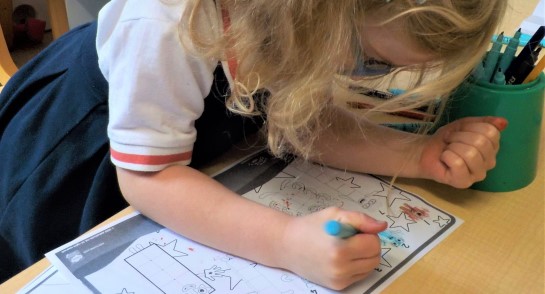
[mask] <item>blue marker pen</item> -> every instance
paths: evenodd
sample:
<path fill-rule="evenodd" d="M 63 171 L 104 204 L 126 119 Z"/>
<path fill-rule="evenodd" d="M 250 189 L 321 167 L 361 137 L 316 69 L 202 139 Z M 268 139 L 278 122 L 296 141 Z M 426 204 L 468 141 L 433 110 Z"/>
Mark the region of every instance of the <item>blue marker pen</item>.
<path fill-rule="evenodd" d="M 428 112 L 429 108 L 429 107 L 433 107 L 435 109 L 431 112 L 436 113 L 437 106 L 439 105 L 440 99 L 438 97 L 435 105 L 427 105 L 416 108 L 416 110 L 422 111 L 424 112 Z M 396 96 L 404 94 L 406 91 L 407 90 L 396 88 L 388 88 L 387 91 L 391 93 L 394 96 Z M 483 76 L 484 74 L 484 68 L 483 70 Z"/>
<path fill-rule="evenodd" d="M 519 42 L 518 46 L 521 47 L 526 46 L 530 39 L 531 39 L 531 35 L 521 33 L 519 38 Z M 506 45 L 508 44 L 512 37 L 506 36 L 505 35 L 502 39 L 502 43 Z M 538 46 L 545 47 L 545 39 L 540 41 L 538 45 Z M 491 39 L 492 42 L 498 38 L 498 35 L 493 35 Z"/>
<path fill-rule="evenodd" d="M 485 75 L 485 72 L 484 67 L 482 62 L 479 62 L 475 68 L 472 73 L 472 77 L 476 80 L 483 80 Z"/>
<path fill-rule="evenodd" d="M 405 90 L 396 88 L 389 88 L 388 91 L 389 92 L 393 95 L 396 96 L 400 95 L 406 92 Z"/>
<path fill-rule="evenodd" d="M 515 57 L 516 52 L 519 44 L 519 39 L 521 32 L 520 28 L 515 34 L 513 38 L 511 38 L 502 55 L 499 61 L 498 62 L 497 68 L 500 68 L 504 70 L 508 68 Z"/>
<path fill-rule="evenodd" d="M 352 226 L 348 224 L 345 224 L 335 220 L 330 220 L 325 223 L 324 228 L 325 232 L 330 235 L 333 236 L 343 239 L 348 238 L 358 233 L 359 231 Z"/>
<path fill-rule="evenodd" d="M 505 85 L 506 83 L 505 76 L 503 72 L 502 73 L 502 68 L 500 67 L 495 74 L 493 78 L 493 84 Z"/>
<path fill-rule="evenodd" d="M 335 220 L 328 220 L 324 225 L 324 229 L 327 234 L 343 239 L 345 239 L 355 235 L 355 234 L 362 233 L 356 229 L 352 226 L 348 224 L 345 224 Z M 388 239 L 384 232 L 380 232 L 378 235 L 380 239 L 384 242 Z"/>
<path fill-rule="evenodd" d="M 485 81 L 490 82 L 494 74 L 494 71 L 496 67 L 501 51 L 502 44 L 501 41 L 503 37 L 503 31 L 498 37 L 496 41 L 493 43 L 492 47 L 486 56 L 484 62 L 484 76 L 482 80 Z"/>
<path fill-rule="evenodd" d="M 433 122 L 410 122 L 406 123 L 385 123 L 381 125 L 392 128 L 398 130 L 411 133 L 416 133 L 421 129 L 425 128 L 429 129 L 433 126 Z"/>
<path fill-rule="evenodd" d="M 500 66 L 494 75 L 494 78 L 492 79 L 492 83 L 498 85 L 505 85 L 505 76 L 502 71 Z"/>

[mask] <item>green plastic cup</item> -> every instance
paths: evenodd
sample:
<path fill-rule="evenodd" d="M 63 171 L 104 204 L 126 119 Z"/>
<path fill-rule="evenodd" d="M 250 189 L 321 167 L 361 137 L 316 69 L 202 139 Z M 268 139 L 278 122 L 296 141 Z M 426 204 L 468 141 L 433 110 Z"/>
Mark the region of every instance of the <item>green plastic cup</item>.
<path fill-rule="evenodd" d="M 476 82 L 468 81 L 463 84 L 453 93 L 442 117 L 443 122 L 451 122 L 462 117 L 477 116 L 497 116 L 506 118 L 509 126 L 501 133 L 500 148 L 497 157 L 496 166 L 488 172 L 486 178 L 482 181 L 475 183 L 471 188 L 477 190 L 495 192 L 505 192 L 520 189 L 530 184 L 536 178 L 538 161 L 542 119 L 544 108 L 545 75 L 541 73 L 536 80 L 526 84 L 514 85 L 501 85 L 482 82 Z"/>

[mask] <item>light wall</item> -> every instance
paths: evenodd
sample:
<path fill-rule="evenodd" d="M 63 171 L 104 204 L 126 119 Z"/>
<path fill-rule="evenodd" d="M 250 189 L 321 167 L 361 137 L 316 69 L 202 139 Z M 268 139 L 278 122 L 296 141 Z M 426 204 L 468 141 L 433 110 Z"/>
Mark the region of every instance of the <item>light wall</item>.
<path fill-rule="evenodd" d="M 98 12 L 104 4 L 108 3 L 108 0 L 65 0 L 68 18 L 69 28 L 71 29 L 77 26 L 88 22 L 96 19 Z"/>

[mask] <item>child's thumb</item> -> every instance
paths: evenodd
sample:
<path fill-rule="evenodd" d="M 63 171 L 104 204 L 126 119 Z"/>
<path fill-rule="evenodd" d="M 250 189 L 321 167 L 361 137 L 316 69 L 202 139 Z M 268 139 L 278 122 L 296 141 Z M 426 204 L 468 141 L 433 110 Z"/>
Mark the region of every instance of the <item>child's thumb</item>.
<path fill-rule="evenodd" d="M 352 224 L 361 232 L 371 234 L 376 234 L 380 232 L 385 230 L 387 226 L 387 222 L 383 221 L 377 220 L 374 218 L 365 214 L 359 214 L 359 216 L 355 223 Z"/>

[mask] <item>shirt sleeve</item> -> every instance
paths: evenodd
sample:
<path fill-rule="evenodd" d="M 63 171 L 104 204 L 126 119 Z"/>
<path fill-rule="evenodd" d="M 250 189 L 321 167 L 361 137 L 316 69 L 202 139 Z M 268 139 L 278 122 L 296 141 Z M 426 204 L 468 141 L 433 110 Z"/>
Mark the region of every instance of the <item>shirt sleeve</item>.
<path fill-rule="evenodd" d="M 97 49 L 99 57 L 99 65 L 109 84 L 109 107 L 110 115 L 108 127 L 112 162 L 117 166 L 131 170 L 146 171 L 157 171 L 174 164 L 189 164 L 196 135 L 195 120 L 200 117 L 204 109 L 204 99 L 209 93 L 213 80 L 213 72 L 217 61 L 199 58 L 186 51 L 180 40 L 177 18 L 168 19 L 162 16 L 155 17 L 138 13 L 129 13 L 126 8 L 112 28 L 100 30 L 97 36 Z M 149 14 L 145 7 L 141 7 L 135 11 L 143 11 Z"/>

